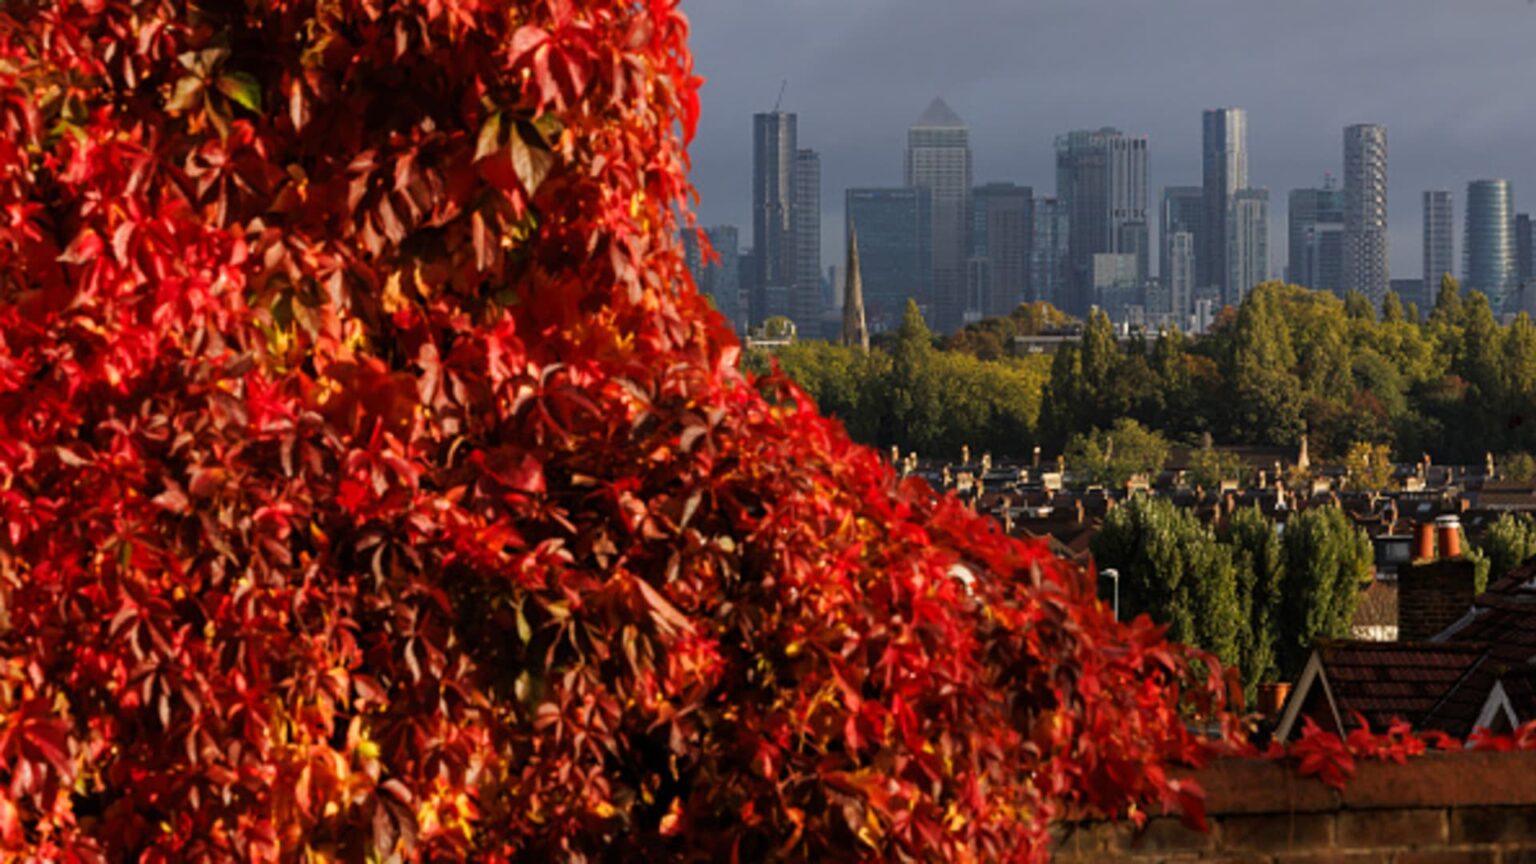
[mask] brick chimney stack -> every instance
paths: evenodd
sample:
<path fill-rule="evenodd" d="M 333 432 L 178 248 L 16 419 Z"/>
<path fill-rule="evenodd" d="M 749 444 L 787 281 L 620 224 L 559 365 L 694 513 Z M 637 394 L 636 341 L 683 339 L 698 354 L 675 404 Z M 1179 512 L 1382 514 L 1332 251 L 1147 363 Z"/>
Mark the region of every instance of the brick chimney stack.
<path fill-rule="evenodd" d="M 1415 554 L 1421 559 L 1401 567 L 1398 572 L 1398 640 L 1406 642 L 1430 640 L 1460 620 L 1470 609 L 1475 598 L 1475 563 L 1462 555 L 1460 522 L 1456 516 L 1442 516 L 1434 524 L 1424 523 L 1416 526 Z"/>

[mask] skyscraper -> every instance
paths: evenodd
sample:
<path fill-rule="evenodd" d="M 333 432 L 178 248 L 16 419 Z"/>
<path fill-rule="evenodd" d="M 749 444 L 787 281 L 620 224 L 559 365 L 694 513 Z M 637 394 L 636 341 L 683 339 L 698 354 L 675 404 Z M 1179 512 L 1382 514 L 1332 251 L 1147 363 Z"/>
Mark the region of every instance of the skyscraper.
<path fill-rule="evenodd" d="M 1204 217 L 1204 189 L 1198 186 L 1170 186 L 1163 189 L 1159 218 L 1160 240 L 1159 271 L 1160 281 L 1166 284 L 1169 277 L 1167 262 L 1169 257 L 1170 240 L 1174 234 L 1182 232 L 1193 236 L 1197 243 Z"/>
<path fill-rule="evenodd" d="M 931 250 L 933 236 L 929 190 L 914 188 L 852 188 L 845 192 L 845 213 L 849 237 L 856 228 L 859 240 L 862 284 L 867 323 L 872 334 L 895 329 L 900 323 L 906 301 L 913 298 L 922 308 L 930 303 L 933 268 Z"/>
<path fill-rule="evenodd" d="M 698 290 L 711 298 L 717 310 L 730 321 L 738 333 L 745 332 L 740 305 L 741 285 L 739 267 L 741 258 L 738 229 L 734 226 L 717 226 L 706 229 L 705 233 L 710 245 L 718 256 L 718 260 L 709 264 L 704 264 L 703 251 L 694 232 L 684 232 L 683 239 L 688 265 Z"/>
<path fill-rule="evenodd" d="M 1244 188 L 1235 193 L 1228 222 L 1230 234 L 1227 245 L 1227 258 L 1230 272 L 1227 281 L 1230 293 L 1226 301 L 1233 305 L 1240 304 L 1252 288 L 1268 279 L 1269 273 L 1268 239 L 1269 233 L 1269 190 Z"/>
<path fill-rule="evenodd" d="M 1167 238 L 1161 287 L 1167 299 L 1167 308 L 1151 310 L 1167 314 L 1182 328 L 1188 328 L 1188 318 L 1192 315 L 1195 283 L 1196 234 L 1180 229 Z"/>
<path fill-rule="evenodd" d="M 1113 128 L 1074 131 L 1057 139 L 1057 196 L 1069 214 L 1070 271 L 1065 310 L 1083 316 L 1097 301 L 1093 291 L 1095 254 L 1124 254 L 1136 257 L 1136 280 L 1144 282 L 1148 273 L 1149 248 L 1148 215 L 1148 142 L 1146 136 L 1130 137 Z"/>
<path fill-rule="evenodd" d="M 970 249 L 968 241 L 970 195 L 972 186 L 972 162 L 968 128 L 942 99 L 935 99 L 909 131 L 905 163 L 905 183 L 910 187 L 928 189 L 931 201 L 932 299 L 932 322 L 937 330 L 945 332 L 958 328 L 969 314 L 980 311 L 967 308 L 966 266 Z"/>
<path fill-rule="evenodd" d="M 1344 291 L 1359 291 L 1378 306 L 1389 288 L 1387 219 L 1388 209 L 1388 163 L 1387 134 L 1384 126 L 1369 124 L 1348 126 L 1344 131 L 1345 230 Z"/>
<path fill-rule="evenodd" d="M 1332 177 L 1325 177 L 1323 187 L 1291 190 L 1288 199 L 1288 260 L 1286 277 L 1289 282 L 1313 289 L 1342 295 L 1344 196 Z"/>
<path fill-rule="evenodd" d="M 1536 234 L 1533 234 L 1533 224 L 1529 214 L 1517 214 L 1515 218 L 1516 270 L 1517 285 L 1524 286 L 1536 277 Z"/>
<path fill-rule="evenodd" d="M 1033 239 L 1031 251 L 1030 278 L 1031 301 L 1044 301 L 1064 309 L 1070 253 L 1069 242 L 1070 219 L 1067 211 L 1058 198 L 1036 198 L 1033 209 Z"/>
<path fill-rule="evenodd" d="M 753 249 L 755 272 L 751 281 L 752 291 L 749 320 L 755 326 L 771 316 L 791 314 L 788 305 L 789 291 L 798 275 L 795 261 L 797 244 L 793 228 L 793 204 L 795 193 L 795 168 L 797 160 L 797 117 L 793 113 L 777 112 L 754 114 L 753 229 Z"/>
<path fill-rule="evenodd" d="M 794 171 L 794 198 L 792 204 L 792 224 L 795 248 L 795 277 L 791 287 L 789 316 L 795 321 L 799 334 L 817 333 L 824 305 L 821 293 L 822 272 L 821 263 L 821 164 L 819 155 L 815 150 L 799 149 L 796 155 Z"/>
<path fill-rule="evenodd" d="M 1030 266 L 1033 241 L 1033 188 L 1007 183 L 992 183 L 973 189 L 972 202 L 973 219 L 972 230 L 973 257 L 986 260 L 985 279 L 975 287 L 976 298 L 970 303 L 987 316 L 1003 316 L 1030 299 Z"/>
<path fill-rule="evenodd" d="M 1228 282 L 1233 272 L 1229 266 L 1227 245 L 1232 234 L 1229 224 L 1234 197 L 1237 191 L 1248 187 L 1248 165 L 1246 141 L 1246 112 L 1238 107 L 1206 110 L 1203 115 L 1202 149 L 1204 209 L 1202 228 L 1199 237 L 1200 249 L 1197 255 L 1197 279 L 1201 288 L 1219 288 L 1224 302 L 1233 302 L 1234 287 Z"/>
<path fill-rule="evenodd" d="M 1452 192 L 1440 190 L 1427 190 L 1423 196 L 1423 280 L 1425 288 L 1432 298 L 1437 293 L 1442 277 L 1455 272 L 1454 255 L 1454 217 Z"/>
<path fill-rule="evenodd" d="M 1469 183 L 1467 196 L 1464 240 L 1463 291 L 1480 291 L 1486 295 L 1493 310 L 1498 314 L 1506 297 L 1512 294 L 1516 284 L 1516 271 L 1512 192 L 1509 182 L 1504 180 L 1479 180 Z"/>

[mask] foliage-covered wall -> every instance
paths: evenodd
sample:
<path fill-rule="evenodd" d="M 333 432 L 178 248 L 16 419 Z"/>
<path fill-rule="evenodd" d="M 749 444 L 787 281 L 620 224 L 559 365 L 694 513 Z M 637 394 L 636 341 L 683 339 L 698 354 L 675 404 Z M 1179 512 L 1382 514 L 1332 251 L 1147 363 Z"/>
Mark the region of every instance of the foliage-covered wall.
<path fill-rule="evenodd" d="M 68 0 L 0 5 L 0 700 L 0 847 L 6 856 L 52 860 L 392 859 L 495 860 L 1032 859 L 1045 853 L 1047 823 L 1070 808 L 1134 814 L 1198 797 L 1163 766 L 1204 756 L 1179 712 L 1198 694 L 1212 710 L 1220 695 L 1148 621 L 1115 624 L 1082 575 L 890 470 L 782 379 L 754 385 L 740 375 L 735 340 L 688 283 L 677 238 L 698 89 L 676 0 L 420 0 L 385 4 L 368 0 Z"/>

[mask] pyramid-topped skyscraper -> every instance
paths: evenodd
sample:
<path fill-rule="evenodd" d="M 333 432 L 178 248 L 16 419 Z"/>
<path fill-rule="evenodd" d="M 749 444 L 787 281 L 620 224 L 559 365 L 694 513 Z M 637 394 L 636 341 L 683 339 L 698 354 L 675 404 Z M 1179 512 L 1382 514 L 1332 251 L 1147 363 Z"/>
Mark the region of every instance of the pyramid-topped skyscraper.
<path fill-rule="evenodd" d="M 930 319 L 940 332 L 951 332 L 965 323 L 969 314 L 979 315 L 980 309 L 970 309 L 967 302 L 966 273 L 969 202 L 972 184 L 972 162 L 968 129 L 961 118 L 941 99 L 935 99 L 909 130 L 905 164 L 905 182 L 907 186 L 929 190 L 931 196 L 932 264 L 932 297 L 918 299 L 930 309 Z"/>

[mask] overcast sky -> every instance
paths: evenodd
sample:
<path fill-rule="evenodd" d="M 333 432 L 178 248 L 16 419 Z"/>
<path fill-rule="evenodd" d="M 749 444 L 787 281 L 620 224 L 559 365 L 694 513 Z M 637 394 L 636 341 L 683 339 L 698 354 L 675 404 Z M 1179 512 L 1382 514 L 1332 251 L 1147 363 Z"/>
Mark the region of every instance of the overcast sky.
<path fill-rule="evenodd" d="M 820 150 L 823 161 L 823 266 L 842 262 L 843 189 L 852 186 L 901 184 L 905 132 L 934 96 L 943 96 L 971 127 L 976 182 L 1014 181 L 1054 195 L 1053 138 L 1066 130 L 1107 126 L 1149 136 L 1153 208 L 1165 185 L 1199 185 L 1201 110 L 1235 105 L 1248 109 L 1250 185 L 1271 190 L 1271 268 L 1278 277 L 1285 263 L 1285 196 L 1291 188 L 1317 185 L 1325 171 L 1342 176 L 1342 127 L 1356 122 L 1384 123 L 1389 135 L 1391 263 L 1394 278 L 1417 278 L 1421 272 L 1421 193 L 1431 187 L 1455 191 L 1458 263 L 1466 183 L 1486 176 L 1512 180 L 1517 210 L 1536 208 L 1536 7 L 1531 0 L 683 0 L 691 20 L 698 73 L 707 78 L 700 132 L 691 151 L 704 224 L 736 224 L 750 246 L 751 114 L 771 109 L 782 79 L 790 80 L 783 110 L 799 113 L 800 146 Z"/>

